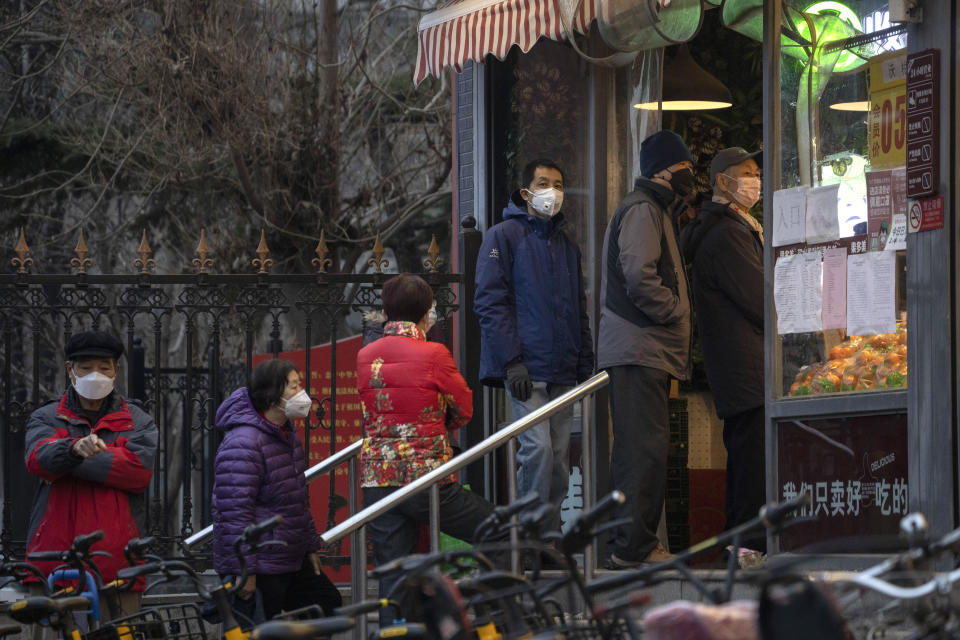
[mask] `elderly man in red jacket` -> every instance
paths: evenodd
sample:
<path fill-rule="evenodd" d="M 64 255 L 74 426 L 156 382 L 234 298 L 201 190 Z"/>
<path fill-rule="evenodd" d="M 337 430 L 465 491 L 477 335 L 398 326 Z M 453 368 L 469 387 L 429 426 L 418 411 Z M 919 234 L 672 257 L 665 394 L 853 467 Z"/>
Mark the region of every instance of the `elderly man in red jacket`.
<path fill-rule="evenodd" d="M 124 348 L 118 339 L 106 332 L 91 331 L 73 334 L 65 344 L 66 369 L 71 385 L 60 398 L 35 410 L 27 423 L 25 454 L 27 470 L 41 479 L 34 501 L 29 527 L 28 552 L 67 550 L 76 536 L 102 529 L 106 536 L 92 548 L 110 553 L 111 557 L 97 557 L 96 561 L 105 581 L 112 581 L 124 563 L 123 548 L 130 538 L 142 536 L 146 509 L 145 492 L 151 479 L 158 439 L 158 430 L 152 418 L 136 406 L 128 405 L 114 386 Z M 36 563 L 45 571 L 53 570 L 55 563 Z M 134 607 L 133 597 L 121 604 Z"/>

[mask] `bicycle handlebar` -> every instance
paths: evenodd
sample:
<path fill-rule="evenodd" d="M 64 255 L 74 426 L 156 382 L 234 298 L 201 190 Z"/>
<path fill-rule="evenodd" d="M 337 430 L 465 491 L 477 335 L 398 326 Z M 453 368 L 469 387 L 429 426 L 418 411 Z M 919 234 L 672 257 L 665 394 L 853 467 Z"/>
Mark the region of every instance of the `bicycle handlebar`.
<path fill-rule="evenodd" d="M 71 545 L 70 552 L 77 555 L 84 555 L 88 554 L 93 544 L 103 539 L 105 535 L 103 530 L 97 530 L 88 534 L 83 534 L 76 537 Z"/>
<path fill-rule="evenodd" d="M 145 552 L 155 541 L 155 536 L 151 536 L 144 538 L 133 538 L 125 545 L 123 553 L 128 562 L 131 566 L 135 565 L 137 560 L 143 558 Z"/>
<path fill-rule="evenodd" d="M 234 547 L 238 548 L 240 544 L 247 544 L 254 547 L 264 535 L 275 528 L 284 521 L 282 515 L 275 515 L 267 520 L 247 526 L 239 537 L 234 541 Z"/>
<path fill-rule="evenodd" d="M 626 500 L 624 495 L 620 490 L 615 490 L 602 499 L 589 511 L 580 515 L 567 532 L 562 537 L 559 544 L 560 550 L 566 554 L 572 554 L 584 548 L 591 540 L 594 534 L 592 530 L 594 525 L 605 515 L 610 511 L 622 504 Z"/>
<path fill-rule="evenodd" d="M 827 583 L 844 583 L 870 589 L 892 598 L 903 600 L 912 600 L 925 597 L 939 591 L 943 591 L 945 586 L 951 586 L 960 579 L 960 569 L 956 569 L 946 574 L 937 576 L 921 584 L 914 586 L 905 586 L 895 585 L 874 575 L 854 572 L 844 572 L 821 577 L 821 581 Z"/>
<path fill-rule="evenodd" d="M 183 560 L 163 560 L 120 569 L 117 574 L 118 580 L 132 581 L 141 576 L 153 573 L 163 574 L 165 582 L 184 576 L 191 580 L 200 598 L 205 601 L 210 601 L 214 598 L 204 585 L 202 580 L 193 567 Z"/>
<path fill-rule="evenodd" d="M 257 626 L 250 634 L 251 640 L 290 640 L 294 638 L 313 638 L 328 637 L 333 634 L 351 629 L 355 626 L 355 622 L 352 618 L 342 617 L 330 617 L 315 620 L 299 621 L 293 621 L 273 620 Z"/>
<path fill-rule="evenodd" d="M 534 491 L 517 500 L 510 504 L 496 507 L 493 510 L 476 528 L 474 534 L 475 539 L 479 541 L 486 540 L 487 537 L 498 530 L 503 523 L 539 499 L 539 493 Z"/>
<path fill-rule="evenodd" d="M 539 493 L 534 491 L 520 498 L 511 504 L 496 507 L 492 515 L 496 515 L 501 521 L 509 518 L 531 505 L 539 499 Z"/>
<path fill-rule="evenodd" d="M 778 503 L 769 503 L 764 505 L 759 512 L 759 519 L 766 528 L 771 529 L 775 528 L 780 525 L 787 516 L 801 508 L 810 506 L 812 498 L 810 492 L 804 491 L 804 492 L 788 500 Z"/>

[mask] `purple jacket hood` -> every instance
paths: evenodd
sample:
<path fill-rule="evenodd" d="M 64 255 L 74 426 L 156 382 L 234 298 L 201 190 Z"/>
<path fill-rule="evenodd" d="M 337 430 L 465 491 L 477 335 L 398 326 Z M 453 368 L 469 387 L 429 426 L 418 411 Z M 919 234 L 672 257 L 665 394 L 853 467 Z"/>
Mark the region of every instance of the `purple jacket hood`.
<path fill-rule="evenodd" d="M 281 427 L 269 422 L 253 408 L 246 388 L 240 388 L 231 394 L 217 410 L 215 425 L 225 433 L 214 462 L 213 516 L 214 524 L 214 568 L 221 574 L 239 574 L 239 565 L 231 546 L 247 525 L 278 515 L 283 516 L 283 522 L 263 539 L 282 540 L 287 546 L 270 546 L 246 557 L 249 574 L 275 574 L 298 571 L 306 555 L 320 547 L 321 543 L 309 506 L 304 475 L 306 465 L 299 435 L 289 422 Z"/>

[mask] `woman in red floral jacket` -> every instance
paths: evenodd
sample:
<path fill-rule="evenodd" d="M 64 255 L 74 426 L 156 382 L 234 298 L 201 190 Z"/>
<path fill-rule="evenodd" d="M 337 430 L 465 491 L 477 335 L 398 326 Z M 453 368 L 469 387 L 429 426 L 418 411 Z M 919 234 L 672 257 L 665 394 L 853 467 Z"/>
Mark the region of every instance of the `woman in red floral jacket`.
<path fill-rule="evenodd" d="M 472 416 L 472 393 L 458 370 L 448 349 L 441 344 L 426 341 L 433 296 L 430 286 L 419 276 L 401 274 L 387 281 L 382 290 L 383 309 L 387 317 L 383 337 L 362 348 L 358 355 L 358 387 L 363 407 L 366 435 L 360 456 L 363 499 L 365 505 L 372 504 L 448 461 L 452 455 L 448 432 L 464 425 Z M 429 522 L 429 493 L 421 492 L 370 523 L 368 528 L 377 565 L 414 553 L 420 524 Z M 480 496 L 465 489 L 451 476 L 440 485 L 440 529 L 456 538 L 472 541 L 475 528 L 493 509 L 493 505 Z M 397 579 L 393 578 L 380 582 L 380 596 L 387 597 Z"/>

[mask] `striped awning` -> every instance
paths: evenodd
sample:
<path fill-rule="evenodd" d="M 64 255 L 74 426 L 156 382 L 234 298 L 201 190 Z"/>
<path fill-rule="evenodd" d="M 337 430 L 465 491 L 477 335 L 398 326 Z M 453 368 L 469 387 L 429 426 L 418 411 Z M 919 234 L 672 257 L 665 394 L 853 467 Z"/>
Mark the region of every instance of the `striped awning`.
<path fill-rule="evenodd" d="M 525 54 L 541 36 L 558 41 L 564 40 L 566 36 L 560 12 L 562 6 L 568 19 L 572 17 L 572 26 L 578 33 L 587 33 L 590 23 L 596 16 L 595 0 L 582 0 L 577 10 L 577 0 L 452 0 L 441 8 L 423 17 L 419 25 L 419 42 L 414 84 L 419 84 L 429 75 L 437 77 L 447 65 L 459 71 L 467 60 L 482 61 L 485 55 L 492 54 L 502 60 L 512 46 L 517 45 Z"/>

